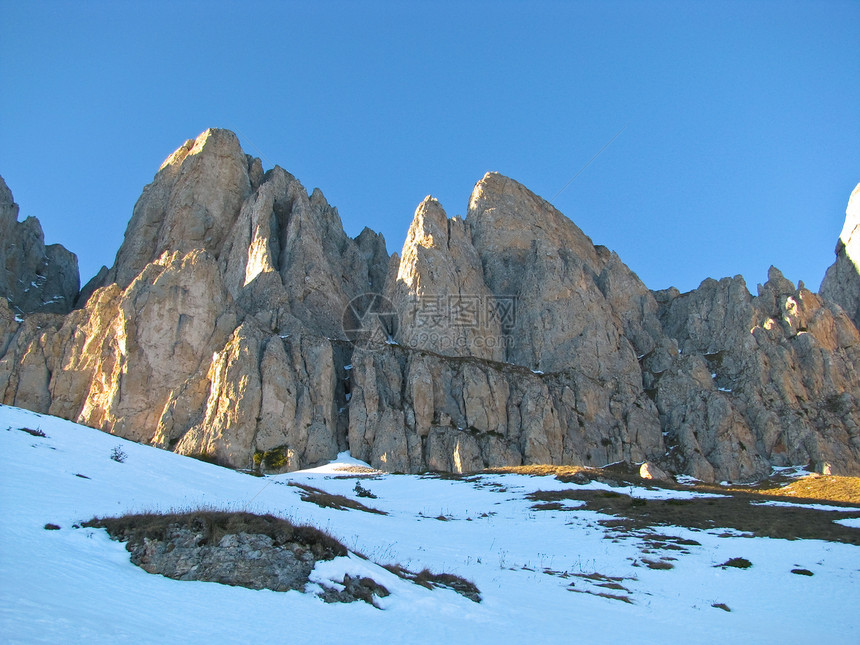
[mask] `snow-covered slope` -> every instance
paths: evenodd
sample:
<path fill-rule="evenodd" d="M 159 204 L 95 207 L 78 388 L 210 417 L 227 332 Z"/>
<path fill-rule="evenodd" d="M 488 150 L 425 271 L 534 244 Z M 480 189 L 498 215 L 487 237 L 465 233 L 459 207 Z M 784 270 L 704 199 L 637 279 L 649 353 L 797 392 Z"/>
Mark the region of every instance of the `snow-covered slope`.
<path fill-rule="evenodd" d="M 525 496 L 532 491 L 582 488 L 547 477 L 485 475 L 465 481 L 390 474 L 361 481 L 378 498 L 361 500 L 388 515 L 326 509 L 301 500 L 301 489 L 284 484 L 296 480 L 333 493 L 354 496 L 355 478 L 341 478 L 334 467 L 261 479 L 121 439 L 71 423 L 4 406 L 0 410 L 0 638 L 3 642 L 100 643 L 222 643 L 239 641 L 309 643 L 376 642 L 440 643 L 617 642 L 632 640 L 638 643 L 823 642 L 856 643 L 860 637 L 860 548 L 842 543 L 724 536 L 726 532 L 660 527 L 659 534 L 697 540 L 664 571 L 642 566 L 642 536 L 610 540 L 595 511 L 537 511 Z M 131 564 L 124 545 L 110 540 L 103 530 L 72 527 L 93 517 L 140 511 L 188 509 L 201 506 L 275 514 L 324 529 L 374 562 L 457 574 L 476 582 L 484 599 L 479 605 L 447 589 L 428 590 L 403 581 L 358 555 L 319 564 L 313 575 L 317 580 L 335 579 L 346 571 L 361 571 L 393 591 L 376 609 L 364 603 L 328 605 L 310 593 L 258 591 L 203 582 L 181 582 L 150 574 Z M 624 488 L 640 497 L 689 496 L 693 493 Z M 733 557 L 747 557 L 754 565 L 746 570 L 714 567 Z M 122 464 L 109 458 L 116 445 L 128 455 Z M 23 427 L 42 430 L 48 436 L 37 437 L 19 430 Z M 628 597 L 629 602 L 598 596 L 596 592 Z M 809 570 L 813 576 L 791 574 L 798 566 Z M 47 522 L 61 526 L 60 530 L 45 530 Z M 712 607 L 723 602 L 732 612 Z"/>

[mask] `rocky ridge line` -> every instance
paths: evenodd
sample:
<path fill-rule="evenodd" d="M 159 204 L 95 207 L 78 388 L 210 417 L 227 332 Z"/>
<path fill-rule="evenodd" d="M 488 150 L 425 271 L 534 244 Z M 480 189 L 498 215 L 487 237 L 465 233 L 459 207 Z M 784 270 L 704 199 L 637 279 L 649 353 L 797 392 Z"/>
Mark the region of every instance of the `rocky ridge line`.
<path fill-rule="evenodd" d="M 617 461 L 648 462 L 707 480 L 748 480 L 769 474 L 772 467 L 805 464 L 843 474 L 860 474 L 859 332 L 846 311 L 852 278 L 829 272 L 820 295 L 790 283 L 774 268 L 753 297 L 740 277 L 704 281 L 694 292 L 649 291 L 615 253 L 597 245 L 547 202 L 509 178 L 490 172 L 475 186 L 465 218 L 452 218 L 430 197 L 419 206 L 401 255 L 388 256 L 382 237 L 366 229 L 354 240 L 345 235 L 338 215 L 318 189 L 309 194 L 294 177 L 277 166 L 264 173 L 260 161 L 244 154 L 232 132 L 210 129 L 175 151 L 140 197 L 113 267 L 105 270 L 81 294 L 82 307 L 66 315 L 33 314 L 16 324 L 0 305 L 0 392 L 3 402 L 53 414 L 140 441 L 238 467 L 290 470 L 322 463 L 343 449 L 385 471 L 419 472 L 430 469 L 463 472 L 487 467 L 538 463 L 600 465 Z M 350 300 L 366 292 L 382 292 L 396 310 L 400 324 L 388 345 L 352 347 L 344 335 L 341 316 Z"/>

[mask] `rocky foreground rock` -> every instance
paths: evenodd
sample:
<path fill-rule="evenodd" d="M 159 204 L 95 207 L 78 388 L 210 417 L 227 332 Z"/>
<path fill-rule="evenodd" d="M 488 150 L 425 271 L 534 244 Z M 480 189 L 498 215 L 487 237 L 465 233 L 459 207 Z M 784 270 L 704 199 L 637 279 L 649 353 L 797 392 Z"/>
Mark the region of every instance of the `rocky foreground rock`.
<path fill-rule="evenodd" d="M 0 298 L 0 392 L 3 402 L 67 418 L 133 439 L 240 468 L 291 470 L 318 464 L 345 450 L 385 471 L 471 471 L 487 467 L 540 463 L 602 465 L 618 461 L 651 464 L 654 472 L 685 473 L 706 480 L 750 480 L 769 474 L 773 466 L 806 465 L 840 474 L 860 474 L 860 333 L 857 328 L 856 207 L 851 207 L 836 258 L 818 294 L 789 282 L 775 267 L 753 296 L 740 276 L 706 281 L 692 292 L 650 291 L 615 253 L 594 243 L 550 204 L 511 179 L 490 172 L 475 186 L 465 218 L 449 218 L 436 199 L 420 203 L 402 252 L 389 257 L 382 237 L 366 229 L 354 240 L 345 235 L 337 212 L 318 189 L 309 194 L 298 180 L 278 166 L 264 173 L 260 161 L 244 154 L 233 132 L 209 129 L 171 155 L 141 195 L 113 267 L 104 269 L 78 296 L 79 308 L 67 313 L 28 313 L 20 324 Z"/>
<path fill-rule="evenodd" d="M 294 590 L 305 592 L 309 586 L 312 572 L 317 563 L 348 555 L 347 549 L 333 538 L 312 527 L 295 525 L 285 520 L 268 515 L 262 516 L 239 512 L 200 511 L 176 515 L 128 515 L 116 518 L 96 518 L 83 525 L 88 527 L 105 528 L 112 538 L 125 542 L 133 563 L 150 573 L 163 575 L 174 580 L 218 582 L 226 585 L 283 592 Z M 375 606 L 375 598 L 390 595 L 387 589 L 369 578 L 355 577 L 346 574 L 338 584 L 341 589 L 317 583 L 318 593 L 326 602 L 352 602 L 362 600 Z"/>

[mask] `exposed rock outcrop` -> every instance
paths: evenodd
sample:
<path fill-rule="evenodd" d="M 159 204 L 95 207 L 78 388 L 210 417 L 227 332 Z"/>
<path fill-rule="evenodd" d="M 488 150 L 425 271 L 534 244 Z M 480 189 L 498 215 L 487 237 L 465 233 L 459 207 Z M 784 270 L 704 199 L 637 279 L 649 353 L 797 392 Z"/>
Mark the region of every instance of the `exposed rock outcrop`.
<path fill-rule="evenodd" d="M 843 243 L 819 295 L 789 283 L 775 268 L 753 297 L 741 277 L 704 281 L 697 290 L 650 292 L 616 254 L 594 243 L 554 207 L 513 180 L 490 172 L 475 186 L 465 218 L 449 218 L 438 201 L 428 197 L 419 205 L 401 254 L 389 258 L 382 237 L 366 229 L 354 240 L 344 234 L 336 209 L 278 166 L 264 173 L 259 160 L 245 156 L 232 132 L 211 129 L 184 145 L 167 160 L 139 200 L 115 264 L 84 289 L 81 308 L 66 315 L 32 314 L 19 324 L 0 300 L 0 396 L 4 402 L 55 414 L 131 438 L 238 467 L 290 470 L 322 463 L 343 449 L 385 471 L 472 471 L 487 467 L 538 463 L 600 465 L 614 462 L 647 463 L 651 473 L 687 473 L 704 480 L 750 480 L 769 474 L 773 466 L 807 464 L 839 474 L 860 474 L 860 333 L 856 327 L 857 273 L 851 273 L 857 208 L 849 207 Z"/>
<path fill-rule="evenodd" d="M 45 245 L 43 231 L 38 219 L 30 217 L 18 223 L 19 208 L 4 180 L 0 176 L 0 298 L 4 298 L 13 312 L 19 315 L 41 312 L 48 313 L 68 313 L 74 305 L 80 285 L 77 256 L 58 244 Z"/>
<path fill-rule="evenodd" d="M 149 573 L 159 574 L 175 580 L 216 582 L 227 585 L 284 592 L 292 590 L 305 591 L 316 563 L 346 555 L 346 548 L 332 538 L 311 527 L 299 527 L 279 518 L 241 513 L 215 512 L 193 512 L 181 515 L 137 515 L 92 520 L 84 526 L 107 529 L 112 538 L 125 542 L 133 563 Z M 343 594 L 336 599 L 342 602 L 356 601 L 360 596 L 356 594 Z M 388 592 L 379 586 L 380 594 Z"/>

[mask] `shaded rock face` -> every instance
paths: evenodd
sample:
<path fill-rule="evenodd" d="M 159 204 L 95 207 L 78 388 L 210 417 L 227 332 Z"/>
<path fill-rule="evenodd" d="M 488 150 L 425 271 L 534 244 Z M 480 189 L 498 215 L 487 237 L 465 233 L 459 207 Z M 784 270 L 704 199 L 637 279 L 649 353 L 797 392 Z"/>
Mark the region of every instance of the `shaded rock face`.
<path fill-rule="evenodd" d="M 449 218 L 438 201 L 428 197 L 418 207 L 401 254 L 388 257 L 383 238 L 366 228 L 355 240 L 345 236 L 337 213 L 317 189 L 309 195 L 297 180 L 279 167 L 264 173 L 259 161 L 243 154 L 233 133 L 211 129 L 173 153 L 141 196 L 114 265 L 83 290 L 83 307 L 64 316 L 30 315 L 19 326 L 0 300 L 0 394 L 4 402 L 54 414 L 162 447 L 240 467 L 263 463 L 273 470 L 291 470 L 322 463 L 343 449 L 385 471 L 474 471 L 485 467 L 539 463 L 599 465 L 621 461 L 649 464 L 651 471 L 684 472 L 705 480 L 750 480 L 769 474 L 773 466 L 828 464 L 835 474 L 860 474 L 860 381 L 857 370 L 860 335 L 851 317 L 858 290 L 849 266 L 855 243 L 852 206 L 837 259 L 818 295 L 788 282 L 775 268 L 754 297 L 740 277 L 706 281 L 689 293 L 649 291 L 615 253 L 597 245 L 548 203 L 511 179 L 490 172 L 475 186 L 465 218 Z M 343 324 L 348 305 L 358 321 L 382 330 L 378 344 L 352 344 Z M 397 324 L 373 310 L 354 311 L 363 294 L 375 293 Z"/>
<path fill-rule="evenodd" d="M 660 295 L 660 316 L 667 334 L 677 346 L 659 348 L 643 359 L 643 380 L 653 393 L 666 431 L 673 470 L 687 472 L 703 479 L 746 479 L 768 471 L 771 466 L 811 463 L 815 468 L 832 459 L 841 473 L 855 473 L 860 452 L 860 398 L 860 383 L 856 367 L 860 358 L 860 334 L 839 306 L 803 288 L 796 288 L 772 267 L 766 284 L 758 287 L 758 296 L 752 297 L 741 277 L 705 281 L 697 290 L 683 295 L 667 291 Z"/>
<path fill-rule="evenodd" d="M 19 208 L 4 180 L 0 176 L 0 297 L 4 298 L 13 312 L 20 315 L 38 312 L 53 313 L 67 313 L 73 308 L 80 286 L 77 256 L 58 244 L 45 246 L 43 231 L 37 218 L 30 217 L 18 223 Z"/>

